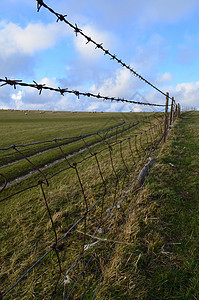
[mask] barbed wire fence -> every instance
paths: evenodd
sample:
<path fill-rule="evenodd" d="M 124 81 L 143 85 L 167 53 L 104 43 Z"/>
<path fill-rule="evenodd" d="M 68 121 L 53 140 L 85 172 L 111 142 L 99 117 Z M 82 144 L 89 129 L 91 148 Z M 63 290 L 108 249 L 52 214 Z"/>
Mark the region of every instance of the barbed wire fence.
<path fill-rule="evenodd" d="M 27 197 L 29 190 L 40 196 L 41 206 L 45 208 L 45 216 L 48 220 L 48 234 L 43 227 L 44 238 L 40 238 L 38 242 L 43 241 L 45 246 L 37 251 L 37 258 L 30 262 L 27 257 L 20 263 L 24 266 L 18 274 L 18 279 L 5 280 L 5 287 L 0 290 L 0 299 L 13 297 L 14 299 L 33 296 L 37 298 L 52 299 L 74 299 L 95 298 L 97 292 L 118 243 L 127 244 L 122 240 L 123 232 L 148 175 L 150 162 L 157 156 L 161 143 L 165 142 L 167 134 L 180 114 L 180 105 L 176 103 L 174 99 L 147 80 L 115 55 L 88 36 L 75 24 L 70 23 L 66 18 L 66 16 L 56 12 L 41 0 L 37 0 L 37 11 L 44 7 L 57 17 L 57 21 L 63 21 L 74 30 L 75 34 L 80 34 L 86 39 L 87 43 L 93 43 L 97 49 L 101 49 L 104 53 L 161 94 L 166 97 L 166 103 L 161 104 L 137 101 L 107 96 L 63 88 L 53 88 L 36 82 L 28 83 L 18 80 L 0 78 L 1 86 L 9 85 L 15 87 L 27 87 L 38 90 L 40 96 L 43 90 L 59 93 L 63 96 L 68 93 L 85 97 L 91 97 L 107 101 L 114 101 L 163 108 L 165 112 L 158 112 L 152 113 L 140 120 L 123 124 L 101 131 L 84 135 L 42 141 L 21 145 L 12 145 L 5 148 L 0 148 L 0 152 L 12 154 L 11 163 L 15 164 L 25 161 L 31 170 L 31 180 L 24 180 L 13 186 L 5 174 L 0 170 L 0 203 L 10 203 L 12 213 L 12 203 L 18 196 Z M 55 149 L 62 160 L 55 164 L 60 167 L 46 169 L 34 162 L 33 156 L 39 154 L 37 149 L 44 147 L 46 152 Z M 68 182 L 62 185 L 69 193 L 69 199 L 65 199 L 58 211 L 55 208 L 54 199 L 49 191 L 50 187 L 54 190 L 61 176 Z M 78 144 L 75 152 L 69 155 L 67 148 L 71 143 Z M 34 291 L 27 291 L 26 286 L 31 286 L 33 286 Z M 45 280 L 45 275 L 51 273 L 50 279 Z M 37 242 L 32 242 L 31 235 L 27 237 L 35 246 Z M 31 151 L 29 147 L 38 147 Z M 56 217 L 60 218 L 58 223 Z M 2 168 L 6 167 L 8 162 Z M 145 176 L 141 177 L 144 172 Z"/>

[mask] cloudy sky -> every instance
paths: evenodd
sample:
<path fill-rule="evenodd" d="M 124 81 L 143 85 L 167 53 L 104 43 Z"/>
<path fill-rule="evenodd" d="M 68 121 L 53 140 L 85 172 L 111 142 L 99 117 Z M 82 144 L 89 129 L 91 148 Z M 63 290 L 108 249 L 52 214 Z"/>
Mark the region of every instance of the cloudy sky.
<path fill-rule="evenodd" d="M 67 18 L 71 23 L 76 24 L 89 36 L 98 42 L 128 65 L 132 66 L 137 72 L 165 92 L 169 92 L 181 105 L 198 106 L 199 92 L 199 2 L 195 0 L 122 0 L 61 0 L 57 1 L 46 0 L 46 4 L 61 14 L 67 14 Z M 34 79 L 37 83 L 44 83 L 48 86 L 75 89 L 84 92 L 90 92 L 107 96 L 111 96 L 163 104 L 165 100 L 163 96 L 132 75 L 127 69 L 121 67 L 117 62 L 112 60 L 99 49 L 95 49 L 91 43 L 87 44 L 83 37 L 75 35 L 73 30 L 62 22 L 56 22 L 56 17 L 42 7 L 38 14 L 35 0 L 8 0 L 0 2 L 0 78 L 20 79 L 30 84 Z M 20 88 L 14 89 L 8 86 L 0 87 L 0 108 L 58 110 L 117 111 L 140 110 L 138 106 L 127 105 L 98 101 L 88 98 L 74 96 L 69 94 L 64 97 L 56 93 L 45 91 L 39 96 L 37 91 L 30 88 Z"/>

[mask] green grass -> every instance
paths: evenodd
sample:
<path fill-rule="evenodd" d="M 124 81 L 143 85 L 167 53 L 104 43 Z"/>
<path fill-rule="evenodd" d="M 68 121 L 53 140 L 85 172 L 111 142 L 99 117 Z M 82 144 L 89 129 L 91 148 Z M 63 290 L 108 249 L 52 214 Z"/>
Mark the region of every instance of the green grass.
<path fill-rule="evenodd" d="M 122 121 L 131 122 L 142 118 L 151 113 L 108 113 L 70 112 L 54 112 L 48 111 L 44 113 L 40 114 L 40 111 L 30 111 L 26 114 L 22 111 L 12 111 L 0 110 L 0 121 L 1 135 L 3 138 L 0 144 L 1 148 L 7 147 L 14 144 L 23 144 L 46 140 L 46 139 L 50 140 L 56 138 L 70 137 L 102 130 L 124 123 Z"/>
<path fill-rule="evenodd" d="M 123 123 L 121 119 L 121 114 L 108 113 L 99 113 L 93 114 L 80 112 L 76 113 L 68 112 L 47 112 L 40 114 L 40 111 L 30 111 L 26 116 L 25 112 L 19 111 L 8 111 L 0 110 L 0 121 L 1 135 L 3 138 L 0 144 L 0 148 L 5 148 L 14 145 L 32 143 L 40 141 L 51 140 L 56 138 L 70 137 L 98 131 L 102 129 L 107 129 Z M 16 155 L 12 150 L 6 152 L 0 151 L 0 166 L 20 158 L 20 155 Z M 37 145 L 27 148 L 25 154 L 30 155 L 55 146 L 53 143 L 48 144 L 43 144 Z M 126 120 L 133 117 L 127 115 Z"/>
<path fill-rule="evenodd" d="M 123 236 L 122 240 L 132 244 L 127 246 L 118 246 L 111 264 L 106 273 L 104 281 L 98 294 L 98 299 L 199 299 L 199 190 L 199 157 L 198 153 L 199 145 L 199 112 L 188 112 L 183 114 L 170 134 L 168 140 L 159 156 L 158 160 L 152 171 L 145 188 L 136 206 Z"/>

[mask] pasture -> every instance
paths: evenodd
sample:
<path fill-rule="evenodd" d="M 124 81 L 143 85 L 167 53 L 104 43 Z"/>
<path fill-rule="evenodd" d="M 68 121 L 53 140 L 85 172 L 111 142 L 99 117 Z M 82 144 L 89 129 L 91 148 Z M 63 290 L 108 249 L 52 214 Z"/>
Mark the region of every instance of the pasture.
<path fill-rule="evenodd" d="M 64 153 L 68 155 L 85 148 L 85 144 L 82 142 L 81 135 L 92 134 L 86 138 L 87 145 L 91 145 L 101 141 L 101 139 L 114 136 L 124 130 L 128 129 L 128 124 L 133 127 L 136 125 L 136 129 L 141 126 L 136 123 L 150 115 L 150 113 L 112 113 L 62 112 L 51 112 L 31 111 L 27 112 L 17 111 L 0 111 L 0 122 L 2 139 L 0 148 L 6 148 L 12 145 L 19 145 L 30 144 L 29 146 L 19 148 L 22 154 L 13 149 L 4 150 L 0 151 L 0 164 L 1 170 L 10 182 L 30 173 L 34 168 L 24 160 L 24 156 L 28 157 L 32 157 L 32 162 L 39 167 L 43 167 L 60 159 L 64 155 L 59 151 L 57 151 L 58 145 L 52 139 L 62 139 L 58 142 L 61 146 L 66 145 Z M 3 184 L 3 178 L 0 178 L 0 184 Z M 99 132 L 101 136 L 92 133 Z M 116 127 L 121 125 L 121 127 Z M 109 128 L 110 130 L 106 132 Z"/>

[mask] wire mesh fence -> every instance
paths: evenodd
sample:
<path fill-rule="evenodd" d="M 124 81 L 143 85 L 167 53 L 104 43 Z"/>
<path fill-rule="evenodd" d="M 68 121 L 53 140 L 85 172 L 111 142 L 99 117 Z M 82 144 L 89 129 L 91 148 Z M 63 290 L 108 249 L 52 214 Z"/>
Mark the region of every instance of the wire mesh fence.
<path fill-rule="evenodd" d="M 63 145 L 61 140 L 54 140 L 50 142 L 56 144 L 56 151 L 59 151 L 64 161 L 57 163 L 58 169 L 50 168 L 47 172 L 36 165 L 20 148 L 24 149 L 30 145 L 13 146 L 0 151 L 12 151 L 21 157 L 21 162 L 26 162 L 36 173 L 30 180 L 26 178 L 17 184 L 7 186 L 8 181 L 5 175 L 1 174 L 2 181 L 1 192 L 1 202 L 8 206 L 11 220 L 13 213 L 13 204 L 21 198 L 25 199 L 22 206 L 17 208 L 17 215 L 22 216 L 18 223 L 19 230 L 22 230 L 21 240 L 13 243 L 12 256 L 16 256 L 11 269 L 7 264 L 4 268 L 4 274 L 8 274 L 4 279 L 5 288 L 2 292 L 2 297 L 17 298 L 30 297 L 31 291 L 35 297 L 54 298 L 75 299 L 79 297 L 83 298 L 95 293 L 96 288 L 101 281 L 112 254 L 117 243 L 122 243 L 121 236 L 126 222 L 130 214 L 132 206 L 138 196 L 144 180 L 139 178 L 140 172 L 154 155 L 164 136 L 164 113 L 156 113 L 135 124 L 128 124 L 118 128 L 122 129 L 107 136 L 97 133 L 98 143 L 89 143 L 90 135 L 80 137 L 76 142 L 84 145 L 84 151 L 71 156 L 66 155 L 68 144 Z M 61 190 L 56 194 L 57 184 Z M 32 221 L 32 213 L 34 213 L 36 220 Z M 24 208 L 28 213 L 28 217 L 24 212 Z M 25 228 L 30 226 L 29 230 L 26 232 Z"/>

